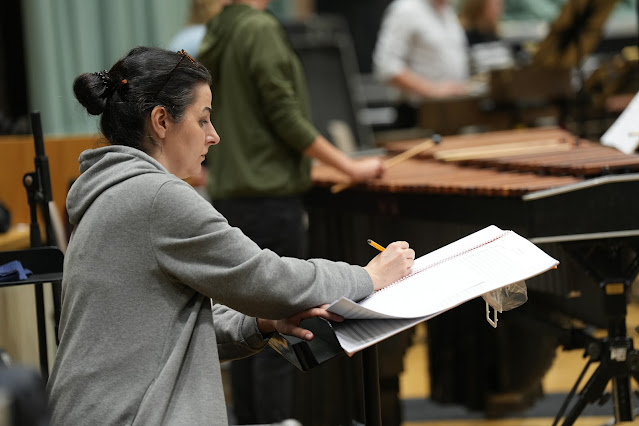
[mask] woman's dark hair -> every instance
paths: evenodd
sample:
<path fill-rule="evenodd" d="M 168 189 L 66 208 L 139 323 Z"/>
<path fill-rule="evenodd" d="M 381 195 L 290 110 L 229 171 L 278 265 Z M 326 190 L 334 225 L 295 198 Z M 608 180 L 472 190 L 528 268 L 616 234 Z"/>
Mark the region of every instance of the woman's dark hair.
<path fill-rule="evenodd" d="M 101 115 L 100 127 L 103 134 L 111 144 L 131 146 L 147 152 L 148 145 L 145 141 L 147 133 L 147 122 L 154 107 L 160 105 L 165 107 L 172 118 L 177 121 L 181 119 L 186 108 L 194 100 L 194 87 L 200 83 L 211 84 L 211 76 L 207 69 L 183 51 L 177 53 L 151 47 L 138 47 L 133 49 L 123 58 L 114 64 L 110 70 L 79 75 L 74 82 L 73 88 L 75 96 L 91 115 Z"/>

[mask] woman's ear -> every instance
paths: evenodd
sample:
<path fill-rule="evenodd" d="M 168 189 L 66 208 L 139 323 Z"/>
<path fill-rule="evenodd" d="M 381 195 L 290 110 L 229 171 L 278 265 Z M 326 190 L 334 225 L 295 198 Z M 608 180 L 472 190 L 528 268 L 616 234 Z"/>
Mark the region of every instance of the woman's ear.
<path fill-rule="evenodd" d="M 155 106 L 151 113 L 150 126 L 152 135 L 158 139 L 163 139 L 166 135 L 168 125 L 169 117 L 167 110 L 162 106 Z"/>

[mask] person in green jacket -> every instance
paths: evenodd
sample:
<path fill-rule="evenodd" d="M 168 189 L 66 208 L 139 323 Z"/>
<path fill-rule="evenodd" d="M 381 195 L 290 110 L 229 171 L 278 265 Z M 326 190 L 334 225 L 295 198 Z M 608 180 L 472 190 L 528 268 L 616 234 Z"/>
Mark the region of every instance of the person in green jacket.
<path fill-rule="evenodd" d="M 225 216 L 231 225 L 238 227 L 262 248 L 268 248 L 282 256 L 305 257 L 305 228 L 302 196 L 310 187 L 311 158 L 315 158 L 337 169 L 354 181 L 363 181 L 381 176 L 385 170 L 381 159 L 354 160 L 326 140 L 311 122 L 308 91 L 302 65 L 288 41 L 283 27 L 270 13 L 264 12 L 269 0 L 234 0 L 207 23 L 207 29 L 197 57 L 210 71 L 213 77 L 213 121 L 222 141 L 207 157 L 209 173 L 207 191 L 215 208 Z M 274 351 L 267 348 L 254 358 L 233 362 L 231 368 L 234 410 L 237 424 L 271 423 L 292 417 L 293 383 L 294 368 Z"/>

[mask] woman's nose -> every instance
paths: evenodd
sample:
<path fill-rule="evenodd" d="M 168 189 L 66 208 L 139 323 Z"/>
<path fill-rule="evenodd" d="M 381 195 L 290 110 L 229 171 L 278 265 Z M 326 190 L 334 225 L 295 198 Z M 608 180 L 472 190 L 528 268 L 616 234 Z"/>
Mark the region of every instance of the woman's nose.
<path fill-rule="evenodd" d="M 211 123 L 211 130 L 208 136 L 208 142 L 212 143 L 210 144 L 212 145 L 216 145 L 220 142 L 220 138 L 216 130 Z"/>

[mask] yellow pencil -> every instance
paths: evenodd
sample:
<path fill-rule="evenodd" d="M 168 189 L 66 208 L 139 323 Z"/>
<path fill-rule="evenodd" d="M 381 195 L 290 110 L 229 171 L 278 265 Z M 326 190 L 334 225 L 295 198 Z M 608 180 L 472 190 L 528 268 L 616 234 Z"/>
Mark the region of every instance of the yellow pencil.
<path fill-rule="evenodd" d="M 370 245 L 380 251 L 380 252 L 385 250 L 385 248 L 379 244 L 368 238 L 367 243 Z"/>

